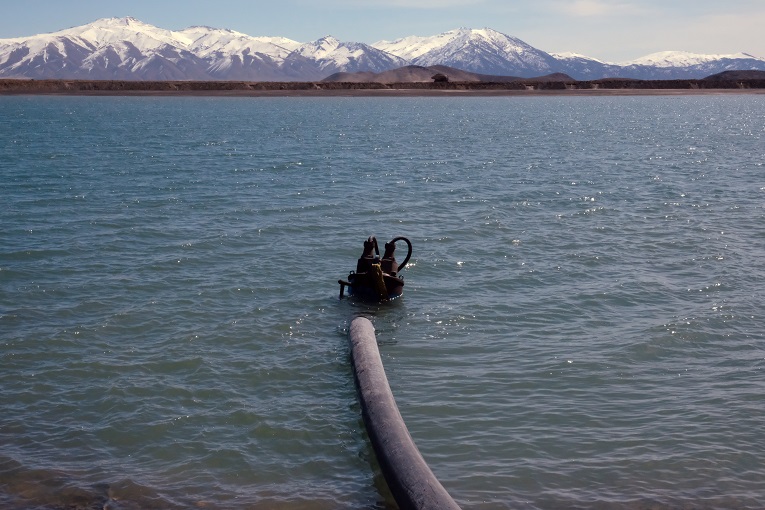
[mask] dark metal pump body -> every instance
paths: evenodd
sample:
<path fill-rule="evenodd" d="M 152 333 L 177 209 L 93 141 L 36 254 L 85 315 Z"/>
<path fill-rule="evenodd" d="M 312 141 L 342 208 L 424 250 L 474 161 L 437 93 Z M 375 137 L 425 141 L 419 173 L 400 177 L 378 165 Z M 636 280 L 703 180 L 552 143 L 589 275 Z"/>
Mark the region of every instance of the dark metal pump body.
<path fill-rule="evenodd" d="M 364 243 L 364 248 L 361 256 L 358 260 L 356 270 L 349 274 L 347 281 L 339 280 L 340 287 L 340 299 L 344 296 L 345 287 L 348 287 L 349 294 L 365 300 L 381 302 L 399 298 L 403 293 L 404 280 L 398 275 L 399 271 L 405 267 L 412 254 L 412 246 L 410 241 L 403 237 L 397 237 L 385 244 L 385 251 L 381 260 L 378 245 L 375 236 L 370 236 Z M 394 257 L 395 243 L 400 240 L 406 241 L 408 248 L 408 253 L 403 263 L 399 265 Z"/>

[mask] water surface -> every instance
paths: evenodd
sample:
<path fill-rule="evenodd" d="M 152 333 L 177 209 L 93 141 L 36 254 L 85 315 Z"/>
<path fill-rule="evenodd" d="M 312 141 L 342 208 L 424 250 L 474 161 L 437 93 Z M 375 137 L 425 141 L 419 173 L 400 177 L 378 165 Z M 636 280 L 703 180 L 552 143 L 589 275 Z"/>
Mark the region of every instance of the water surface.
<path fill-rule="evenodd" d="M 0 97 L 0 358 L 0 503 L 7 508 L 58 508 L 74 505 L 97 508 L 384 508 L 392 506 L 363 429 L 349 365 L 346 326 L 359 313 L 372 318 L 393 392 L 415 441 L 443 485 L 464 508 L 594 509 L 761 508 L 765 505 L 763 426 L 765 419 L 765 318 L 762 312 L 765 277 L 765 99 L 756 95 L 667 97 L 431 98 L 174 98 Z M 373 233 L 383 241 L 404 234 L 415 244 L 404 298 L 380 308 L 337 298 L 337 281 L 354 268 L 365 238 Z"/>

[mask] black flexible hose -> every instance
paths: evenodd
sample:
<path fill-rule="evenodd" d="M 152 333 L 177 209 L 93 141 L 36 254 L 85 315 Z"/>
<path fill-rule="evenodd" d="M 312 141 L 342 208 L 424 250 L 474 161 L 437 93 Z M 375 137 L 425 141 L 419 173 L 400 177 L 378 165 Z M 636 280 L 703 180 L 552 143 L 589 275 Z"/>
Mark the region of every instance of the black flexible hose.
<path fill-rule="evenodd" d="M 398 241 L 402 240 L 406 242 L 408 246 L 408 252 L 406 257 L 402 263 L 398 267 L 399 272 L 406 266 L 412 254 L 412 244 L 406 237 L 400 236 L 391 240 L 390 243 L 396 244 L 394 243 Z"/>

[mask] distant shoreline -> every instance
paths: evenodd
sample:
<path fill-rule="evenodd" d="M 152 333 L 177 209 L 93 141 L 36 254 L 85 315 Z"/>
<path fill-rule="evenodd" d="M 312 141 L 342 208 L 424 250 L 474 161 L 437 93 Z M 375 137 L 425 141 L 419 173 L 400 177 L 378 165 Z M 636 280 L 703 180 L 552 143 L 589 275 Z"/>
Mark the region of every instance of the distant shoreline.
<path fill-rule="evenodd" d="M 311 97 L 334 96 L 388 97 L 499 96 L 544 96 L 548 95 L 575 96 L 672 95 L 731 94 L 765 94 L 765 80 L 642 80 L 612 79 L 588 81 L 542 81 L 532 79 L 498 83 L 492 82 L 451 82 L 445 83 L 417 82 L 388 84 L 375 82 L 354 83 L 348 82 L 255 82 L 231 81 L 163 81 L 52 80 L 0 79 L 0 95 L 66 95 L 89 96 L 219 96 L 242 97 Z"/>

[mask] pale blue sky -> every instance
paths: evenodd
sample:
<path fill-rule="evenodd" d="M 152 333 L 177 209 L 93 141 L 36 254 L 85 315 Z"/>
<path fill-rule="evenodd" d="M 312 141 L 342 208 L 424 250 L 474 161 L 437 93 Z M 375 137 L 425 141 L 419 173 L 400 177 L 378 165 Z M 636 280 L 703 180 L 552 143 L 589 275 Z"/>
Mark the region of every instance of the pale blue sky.
<path fill-rule="evenodd" d="M 248 0 L 24 0 L 0 0 L 0 39 L 55 31 L 88 23 L 99 18 L 131 16 L 162 28 L 179 29 L 196 24 L 232 29 L 252 35 L 283 36 L 303 43 L 331 34 L 341 40 L 371 43 L 411 35 L 431 36 L 458 27 L 480 28 L 488 27 L 519 38 L 540 49 L 550 52 L 570 51 L 612 62 L 631 60 L 657 51 L 674 50 L 721 54 L 746 52 L 765 59 L 765 0 L 526 0 Z"/>

